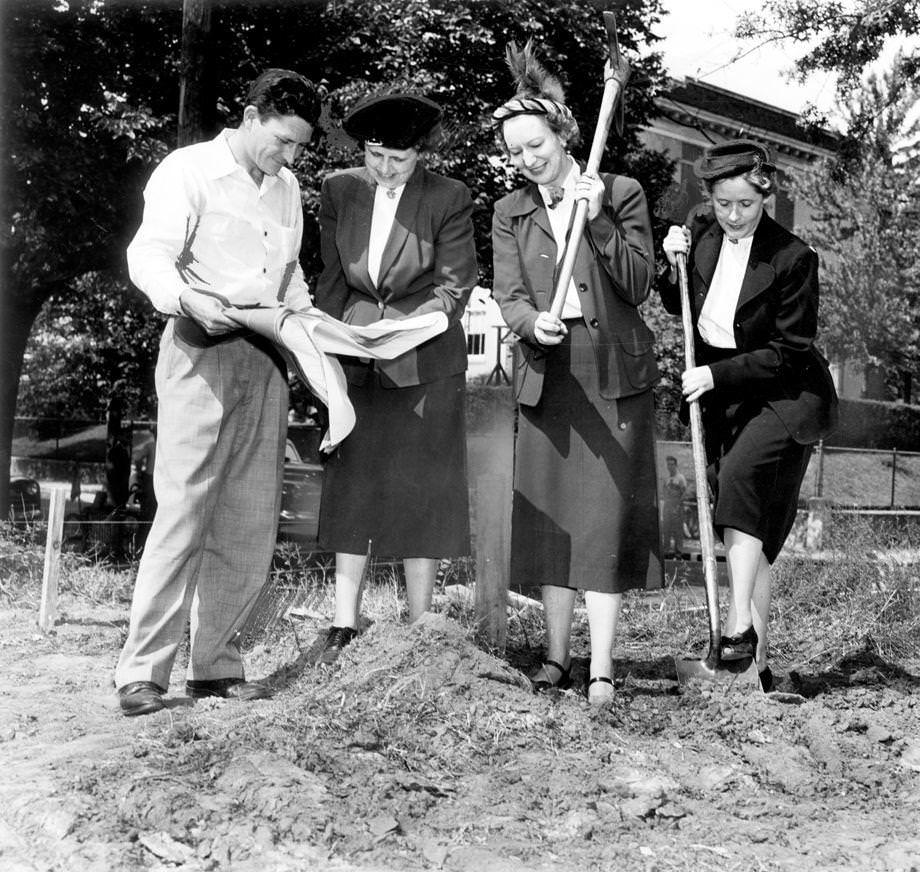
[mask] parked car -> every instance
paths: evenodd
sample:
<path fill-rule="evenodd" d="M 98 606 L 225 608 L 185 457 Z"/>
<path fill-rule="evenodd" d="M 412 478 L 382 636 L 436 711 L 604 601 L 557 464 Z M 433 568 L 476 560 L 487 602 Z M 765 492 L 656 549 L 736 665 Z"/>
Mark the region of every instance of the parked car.
<path fill-rule="evenodd" d="M 281 509 L 279 520 L 279 535 L 284 538 L 315 542 L 318 528 L 318 516 L 322 484 L 322 467 L 319 463 L 304 461 L 294 442 L 289 438 L 286 443 Z"/>
<path fill-rule="evenodd" d="M 41 489 L 37 480 L 30 478 L 19 478 L 10 481 L 10 501 L 9 518 L 14 525 L 22 526 L 39 521 L 42 517 L 41 496 Z"/>

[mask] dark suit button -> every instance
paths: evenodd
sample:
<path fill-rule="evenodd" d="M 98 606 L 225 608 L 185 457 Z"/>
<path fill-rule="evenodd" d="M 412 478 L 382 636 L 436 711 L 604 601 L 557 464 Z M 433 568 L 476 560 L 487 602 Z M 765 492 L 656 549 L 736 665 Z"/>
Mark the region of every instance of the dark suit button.
<path fill-rule="evenodd" d="M 600 325 L 599 324 L 598 319 L 594 318 L 592 318 L 590 322 L 590 326 L 596 328 Z"/>
<path fill-rule="evenodd" d="M 587 291 L 588 287 L 586 283 L 580 283 L 578 286 L 578 290 L 583 293 Z"/>

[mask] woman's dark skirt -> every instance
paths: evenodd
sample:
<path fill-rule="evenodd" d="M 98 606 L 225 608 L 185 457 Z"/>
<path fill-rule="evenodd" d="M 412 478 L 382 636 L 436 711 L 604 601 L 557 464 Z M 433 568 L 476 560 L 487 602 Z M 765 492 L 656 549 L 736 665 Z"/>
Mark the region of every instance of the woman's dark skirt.
<path fill-rule="evenodd" d="M 543 392 L 537 407 L 520 407 L 515 454 L 511 571 L 512 583 L 529 591 L 546 584 L 615 594 L 632 588 L 661 587 L 662 578 L 655 470 L 653 398 L 650 391 L 612 401 L 600 398 L 594 349 L 583 321 L 568 321 L 569 333 L 564 342 L 548 353 Z"/>
<path fill-rule="evenodd" d="M 373 554 L 395 558 L 464 556 L 470 554 L 469 504 L 466 468 L 465 411 L 465 377 L 463 373 L 428 384 L 401 388 L 383 386 L 378 375 L 372 371 L 364 385 L 349 385 L 349 395 L 356 412 L 356 427 L 326 462 L 319 520 L 318 545 L 325 550 L 364 555 L 371 539 Z"/>
<path fill-rule="evenodd" d="M 743 404 L 733 408 L 720 419 L 707 414 L 710 452 L 710 480 L 715 496 L 713 520 L 717 534 L 724 539 L 724 528 L 733 528 L 760 539 L 765 559 L 771 564 L 775 561 L 795 521 L 799 494 L 812 451 L 812 445 L 800 445 L 791 436 L 781 420 L 770 407 L 757 404 Z"/>

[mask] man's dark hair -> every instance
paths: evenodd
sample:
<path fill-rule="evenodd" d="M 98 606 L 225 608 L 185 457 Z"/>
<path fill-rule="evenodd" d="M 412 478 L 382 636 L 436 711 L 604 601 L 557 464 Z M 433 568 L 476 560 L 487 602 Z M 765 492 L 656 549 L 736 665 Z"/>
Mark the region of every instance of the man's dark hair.
<path fill-rule="evenodd" d="M 244 105 L 254 105 L 261 115 L 296 115 L 315 127 L 320 114 L 322 100 L 319 90 L 312 82 L 300 74 L 286 69 L 274 68 L 265 71 L 251 84 Z"/>
<path fill-rule="evenodd" d="M 665 459 L 667 463 L 673 461 L 676 465 L 677 461 L 676 457 L 672 455 L 668 455 Z"/>

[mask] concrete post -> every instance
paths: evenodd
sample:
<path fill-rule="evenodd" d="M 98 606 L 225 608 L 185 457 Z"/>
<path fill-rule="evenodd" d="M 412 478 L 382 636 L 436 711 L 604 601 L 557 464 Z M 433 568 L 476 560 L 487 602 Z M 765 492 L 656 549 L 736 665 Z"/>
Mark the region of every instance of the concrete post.
<path fill-rule="evenodd" d="M 805 540 L 806 549 L 810 552 L 816 552 L 823 549 L 825 531 L 830 521 L 830 501 L 823 497 L 813 497 L 808 499 L 808 512 L 807 516 Z"/>

